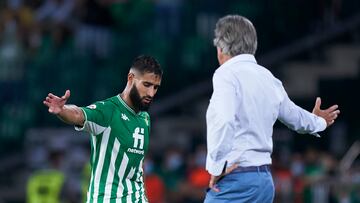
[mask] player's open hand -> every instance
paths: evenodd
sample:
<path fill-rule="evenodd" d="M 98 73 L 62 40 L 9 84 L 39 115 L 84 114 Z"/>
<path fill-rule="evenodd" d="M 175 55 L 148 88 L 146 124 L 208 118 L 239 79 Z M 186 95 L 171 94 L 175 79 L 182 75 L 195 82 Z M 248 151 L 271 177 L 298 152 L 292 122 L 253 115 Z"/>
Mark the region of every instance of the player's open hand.
<path fill-rule="evenodd" d="M 224 173 L 218 176 L 213 176 L 212 174 L 210 180 L 209 184 L 209 188 L 216 192 L 220 192 L 219 188 L 216 185 L 217 182 L 223 177 L 227 175 L 232 172 L 232 171 L 238 167 L 238 165 L 236 164 L 233 165 L 227 168 L 226 169 Z"/>
<path fill-rule="evenodd" d="M 44 101 L 43 100 L 44 106 L 45 104 L 48 108 L 48 111 L 53 114 L 55 114 L 55 115 L 60 113 L 63 107 L 66 103 L 68 99 L 70 96 L 70 90 L 66 90 L 65 94 L 61 97 L 59 97 L 51 93 L 50 92 Z"/>
<path fill-rule="evenodd" d="M 319 97 L 317 97 L 315 105 L 313 109 L 312 113 L 325 119 L 328 127 L 333 124 L 340 113 L 340 110 L 338 110 L 338 105 L 334 105 L 330 107 L 329 108 L 324 110 L 320 109 L 321 103 L 321 98 Z"/>

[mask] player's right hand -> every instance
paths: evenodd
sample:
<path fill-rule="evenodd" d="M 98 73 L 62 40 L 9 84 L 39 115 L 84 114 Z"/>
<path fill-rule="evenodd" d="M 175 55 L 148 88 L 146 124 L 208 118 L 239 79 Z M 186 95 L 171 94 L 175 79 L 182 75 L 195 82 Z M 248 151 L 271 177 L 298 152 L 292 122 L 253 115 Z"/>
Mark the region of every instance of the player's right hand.
<path fill-rule="evenodd" d="M 47 106 L 48 107 L 48 111 L 53 114 L 57 115 L 58 114 L 62 111 L 63 107 L 66 103 L 68 99 L 70 96 L 70 90 L 66 90 L 65 94 L 61 97 L 59 97 L 51 93 L 49 93 L 45 100 L 44 99 L 43 104 Z"/>

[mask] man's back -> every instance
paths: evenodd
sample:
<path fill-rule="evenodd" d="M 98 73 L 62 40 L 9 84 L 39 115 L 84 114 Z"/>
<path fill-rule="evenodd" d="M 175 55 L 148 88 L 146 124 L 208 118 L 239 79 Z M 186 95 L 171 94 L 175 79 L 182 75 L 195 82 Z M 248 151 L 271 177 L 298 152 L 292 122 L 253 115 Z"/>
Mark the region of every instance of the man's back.
<path fill-rule="evenodd" d="M 273 125 L 277 119 L 279 113 L 279 109 L 283 96 L 281 90 L 281 83 L 266 69 L 257 64 L 255 58 L 251 55 L 240 55 L 231 59 L 217 70 L 214 75 L 214 80 L 225 80 L 233 88 L 235 94 L 229 92 L 227 96 L 234 100 L 234 109 L 231 109 L 229 105 L 224 106 L 223 111 L 225 115 L 227 112 L 234 111 L 236 117 L 232 120 L 235 130 L 233 140 L 229 140 L 231 145 L 241 151 L 241 156 L 235 154 L 239 154 L 237 149 L 233 151 L 234 155 L 230 155 L 229 163 L 239 163 L 243 166 L 249 166 L 260 165 L 266 163 L 271 164 L 272 139 Z M 210 102 L 209 108 L 211 108 L 213 100 L 214 96 Z M 236 98 L 231 98 L 233 94 Z M 221 91 L 229 91 L 227 90 L 218 90 Z M 250 159 L 247 157 L 253 157 Z"/>
<path fill-rule="evenodd" d="M 251 21 L 244 17 L 237 15 L 228 15 L 218 20 L 216 24 L 214 41 L 217 51 L 217 58 L 221 66 L 217 69 L 213 77 L 213 92 L 206 115 L 207 127 L 207 145 L 208 149 L 206 165 L 206 169 L 211 175 L 209 186 L 211 190 L 207 192 L 205 203 L 236 202 L 272 202 L 274 195 L 274 185 L 269 169 L 271 162 L 271 154 L 273 145 L 272 140 L 273 125 L 277 119 L 284 123 L 287 127 L 300 133 L 307 133 L 316 135 L 334 122 L 340 112 L 335 105 L 325 110 L 320 109 L 321 101 L 318 97 L 312 114 L 295 104 L 290 100 L 280 81 L 273 76 L 268 70 L 258 65 L 254 57 L 257 47 L 257 37 L 256 30 Z"/>
<path fill-rule="evenodd" d="M 228 72 L 234 77 L 237 97 L 240 100 L 238 109 L 241 113 L 239 115 L 239 121 L 242 127 L 255 130 L 257 135 L 263 135 L 265 137 L 271 136 L 273 125 L 278 117 L 280 104 L 284 97 L 281 90 L 282 86 L 280 81 L 273 76 L 267 69 L 257 64 L 252 55 L 242 55 L 236 59 L 237 61 L 227 67 L 224 67 L 223 71 Z M 248 61 L 238 60 L 238 59 L 244 57 L 252 59 Z"/>

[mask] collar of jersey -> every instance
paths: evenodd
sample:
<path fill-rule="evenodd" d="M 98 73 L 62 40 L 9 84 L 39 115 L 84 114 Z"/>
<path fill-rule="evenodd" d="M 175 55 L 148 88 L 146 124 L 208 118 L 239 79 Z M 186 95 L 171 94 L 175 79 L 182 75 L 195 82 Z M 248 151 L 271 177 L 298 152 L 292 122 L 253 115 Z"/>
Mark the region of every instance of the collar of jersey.
<path fill-rule="evenodd" d="M 128 106 L 124 100 L 122 99 L 120 95 L 117 95 L 118 98 L 120 102 L 121 103 L 132 113 L 135 115 L 141 115 L 139 114 L 141 113 L 140 110 L 138 114 L 135 113 L 135 112 L 132 108 Z"/>

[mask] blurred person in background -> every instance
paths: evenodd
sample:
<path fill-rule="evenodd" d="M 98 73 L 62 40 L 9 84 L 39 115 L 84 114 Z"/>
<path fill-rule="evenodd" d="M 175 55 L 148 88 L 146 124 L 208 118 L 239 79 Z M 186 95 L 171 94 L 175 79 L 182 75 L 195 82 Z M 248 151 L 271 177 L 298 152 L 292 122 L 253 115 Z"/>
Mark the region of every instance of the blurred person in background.
<path fill-rule="evenodd" d="M 183 6 L 184 2 L 184 0 L 153 0 L 155 3 L 155 14 L 156 12 L 155 21 L 155 26 L 157 30 L 161 35 L 162 37 L 173 38 L 177 36 L 180 32 L 179 32 L 181 28 L 181 10 Z"/>
<path fill-rule="evenodd" d="M 49 167 L 35 171 L 30 177 L 27 184 L 27 203 L 49 203 L 72 202 L 74 203 L 78 201 L 74 200 L 71 200 L 72 195 L 69 192 L 71 191 L 70 186 L 67 182 L 67 177 L 63 170 L 62 166 L 63 164 L 64 152 L 60 150 L 51 150 L 49 154 Z"/>
<path fill-rule="evenodd" d="M 75 45 L 79 54 L 81 55 L 90 56 L 102 59 L 109 57 L 111 50 L 112 36 L 112 32 L 111 28 L 114 24 L 114 20 L 110 13 L 110 5 L 116 1 L 110 0 L 76 0 L 75 14 L 79 20 L 78 25 L 75 31 Z"/>
<path fill-rule="evenodd" d="M 203 201 L 204 197 L 204 191 L 208 187 L 208 183 L 210 179 L 210 175 L 209 174 L 205 169 L 204 167 L 206 162 L 206 146 L 205 144 L 201 144 L 197 146 L 194 154 L 189 157 L 190 161 L 190 165 L 189 163 L 187 167 L 186 186 L 184 188 L 186 192 L 186 202 L 189 203 L 198 203 Z"/>
<path fill-rule="evenodd" d="M 300 153 L 296 153 L 294 154 L 293 154 L 290 168 L 293 180 L 293 199 L 294 203 L 299 203 L 303 202 L 303 192 L 305 184 L 304 177 L 304 172 L 305 164 L 303 158 Z"/>
<path fill-rule="evenodd" d="M 164 203 L 165 201 L 165 193 L 166 191 L 164 182 L 161 177 L 157 174 L 155 172 L 155 164 L 153 159 L 148 155 L 144 162 L 145 183 L 145 187 L 149 203 Z"/>
<path fill-rule="evenodd" d="M 26 50 L 24 45 L 26 41 L 28 32 L 32 23 L 32 13 L 30 9 L 24 5 L 21 0 L 12 0 L 14 1 L 7 0 L 5 8 L 0 8 L 0 99 L 3 101 L 8 101 L 13 98 L 19 100 L 18 94 L 15 93 L 17 88 L 23 89 L 24 87 L 25 66 L 26 56 Z"/>
<path fill-rule="evenodd" d="M 37 8 L 36 13 L 35 17 L 37 24 L 36 28 L 38 33 L 38 38 L 44 34 L 49 33 L 55 45 L 58 47 L 70 37 L 74 26 L 74 21 L 73 14 L 75 6 L 75 0 L 45 0 L 38 10 Z M 33 46 L 41 46 L 41 41 L 39 38 L 39 44 Z"/>
<path fill-rule="evenodd" d="M 164 181 L 165 185 L 167 189 L 167 196 L 166 198 L 168 202 L 172 202 L 176 203 L 179 202 L 183 202 L 184 195 L 182 190 L 180 190 L 180 188 L 183 182 L 183 178 L 185 173 L 185 165 L 184 156 L 181 150 L 176 147 L 169 147 L 164 154 L 165 156 L 162 165 L 160 173 L 160 175 Z"/>
<path fill-rule="evenodd" d="M 148 202 L 145 192 L 143 173 L 143 162 L 148 148 L 150 128 L 150 117 L 147 112 L 160 85 L 162 77 L 162 70 L 159 63 L 152 56 L 139 56 L 134 61 L 128 73 L 126 86 L 123 92 L 113 97 L 95 103 L 86 107 L 78 107 L 75 105 L 67 105 L 66 103 L 70 96 L 70 92 L 68 89 L 63 97 L 59 97 L 50 93 L 48 95 L 43 103 L 48 107 L 48 111 L 53 114 L 66 123 L 71 125 L 75 125 L 75 129 L 79 131 L 85 131 L 91 134 L 91 178 L 87 196 L 87 202 L 95 202 L 100 201 L 109 202 L 113 200 L 124 202 Z"/>
<path fill-rule="evenodd" d="M 209 186 L 205 199 L 205 203 L 216 202 L 273 202 L 275 190 L 270 170 L 272 147 L 273 149 L 272 135 L 274 122 L 278 119 L 291 129 L 303 134 L 308 133 L 319 137 L 317 133 L 325 130 L 328 126 L 332 125 L 340 112 L 336 104 L 325 110 L 320 109 L 321 101 L 318 97 L 312 113 L 305 110 L 293 103 L 289 98 L 280 80 L 274 77 L 269 70 L 257 64 L 254 56 L 257 48 L 257 36 L 255 28 L 249 20 L 239 15 L 229 15 L 219 19 L 216 25 L 214 44 L 217 49 L 217 56 L 220 66 L 213 75 L 213 93 L 206 113 L 207 129 L 207 156 L 206 169 L 211 175 Z"/>

